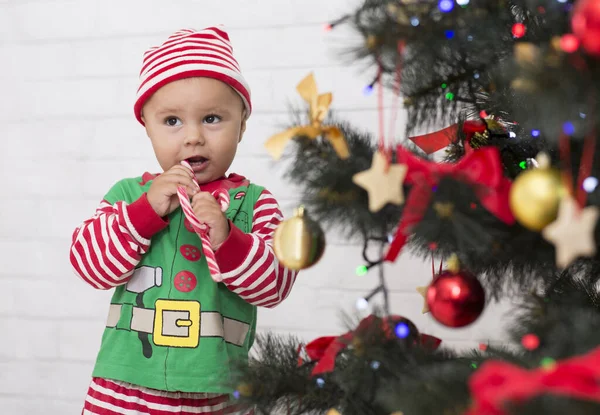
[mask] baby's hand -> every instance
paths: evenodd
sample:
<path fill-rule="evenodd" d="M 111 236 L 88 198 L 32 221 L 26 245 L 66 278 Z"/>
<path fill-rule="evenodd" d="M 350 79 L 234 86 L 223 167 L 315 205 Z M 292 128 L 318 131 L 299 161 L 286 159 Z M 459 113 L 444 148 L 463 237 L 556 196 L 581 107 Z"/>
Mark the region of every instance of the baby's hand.
<path fill-rule="evenodd" d="M 230 231 L 229 227 L 229 223 L 225 215 L 221 210 L 221 206 L 220 205 L 212 194 L 207 192 L 200 192 L 194 195 L 191 201 L 193 210 L 196 216 L 201 223 L 205 223 L 210 228 L 209 233 L 209 237 L 213 250 L 217 250 L 222 244 L 228 236 Z"/>
<path fill-rule="evenodd" d="M 152 183 L 147 193 L 148 201 L 157 214 L 162 217 L 166 216 L 175 210 L 179 205 L 179 200 L 177 194 L 177 190 L 178 186 L 185 186 L 189 196 L 195 195 L 200 190 L 194 179 L 194 173 L 188 169 L 180 165 L 176 165 L 156 178 Z"/>

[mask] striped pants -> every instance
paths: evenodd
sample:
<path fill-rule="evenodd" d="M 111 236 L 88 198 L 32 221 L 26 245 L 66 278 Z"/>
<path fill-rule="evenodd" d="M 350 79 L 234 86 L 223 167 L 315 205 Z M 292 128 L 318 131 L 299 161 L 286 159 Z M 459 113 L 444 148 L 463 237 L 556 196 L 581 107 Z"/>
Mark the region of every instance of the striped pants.
<path fill-rule="evenodd" d="M 243 409 L 230 399 L 229 395 L 206 393 L 170 392 L 155 390 L 133 385 L 124 382 L 108 380 L 99 378 L 93 378 L 87 394 L 82 415 L 172 415 L 225 414 L 253 415 L 253 410 Z"/>

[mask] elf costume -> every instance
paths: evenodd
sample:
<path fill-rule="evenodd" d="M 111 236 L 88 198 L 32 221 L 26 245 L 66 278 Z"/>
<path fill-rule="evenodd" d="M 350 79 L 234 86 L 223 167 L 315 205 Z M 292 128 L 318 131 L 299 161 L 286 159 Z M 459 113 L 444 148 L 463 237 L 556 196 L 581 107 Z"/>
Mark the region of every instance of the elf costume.
<path fill-rule="evenodd" d="M 271 248 L 273 233 L 282 218 L 277 202 L 267 190 L 236 174 L 200 186 L 204 192 L 226 191 L 229 195 L 229 206 L 225 212 L 231 233 L 214 254 L 223 281 L 217 284 L 211 277 L 200 238 L 180 208 L 163 218 L 157 215 L 147 199 L 147 192 L 156 176 L 146 173 L 142 177 L 121 180 L 107 193 L 94 215 L 74 231 L 70 257 L 74 270 L 85 282 L 98 289 L 115 289 L 109 308 L 106 326 L 83 413 L 93 414 L 154 414 L 230 413 L 237 409 L 230 399 L 232 362 L 245 362 L 255 336 L 257 306 L 272 307 L 287 298 L 297 274 L 279 264 Z M 135 109 L 136 118 L 143 124 L 141 113 L 144 103 L 161 87 L 170 82 L 188 77 L 209 77 L 222 81 L 234 89 L 243 100 L 246 117 L 251 113 L 250 91 L 240 71 L 226 32 L 218 26 L 199 31 L 180 30 L 160 46 L 152 48 L 145 54 Z"/>

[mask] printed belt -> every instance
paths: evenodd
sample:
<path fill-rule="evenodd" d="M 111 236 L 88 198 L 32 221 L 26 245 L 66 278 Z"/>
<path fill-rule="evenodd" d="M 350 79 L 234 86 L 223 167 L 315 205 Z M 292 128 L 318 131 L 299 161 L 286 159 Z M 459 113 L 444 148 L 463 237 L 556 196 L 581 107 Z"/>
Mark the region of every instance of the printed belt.
<path fill-rule="evenodd" d="M 153 335 L 153 342 L 159 346 L 194 348 L 198 346 L 200 337 L 221 337 L 228 343 L 238 346 L 243 346 L 250 327 L 249 324 L 236 320 L 224 317 L 219 312 L 200 312 L 200 303 L 196 301 L 168 300 L 156 300 L 155 309 L 150 309 L 132 306 L 116 304 L 110 305 L 106 328 L 121 328 Z M 125 308 L 131 308 L 131 317 L 129 327 L 122 327 L 118 324 Z"/>

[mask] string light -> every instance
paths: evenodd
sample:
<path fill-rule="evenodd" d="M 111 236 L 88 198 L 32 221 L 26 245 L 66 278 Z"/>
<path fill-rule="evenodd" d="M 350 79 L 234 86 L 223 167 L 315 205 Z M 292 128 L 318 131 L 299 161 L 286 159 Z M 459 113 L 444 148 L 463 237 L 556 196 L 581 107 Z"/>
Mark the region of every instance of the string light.
<path fill-rule="evenodd" d="M 395 329 L 395 333 L 397 337 L 402 339 L 407 338 L 410 334 L 410 330 L 409 326 L 405 323 L 401 322 L 396 325 Z"/>
<path fill-rule="evenodd" d="M 441 12 L 446 13 L 447 13 L 453 10 L 454 6 L 454 2 L 451 0 L 440 0 L 438 3 L 438 7 Z"/>
<path fill-rule="evenodd" d="M 350 18 L 350 15 L 346 15 L 332 22 L 327 23 L 323 25 L 323 27 L 324 31 L 328 32 L 330 31 L 336 26 L 344 22 Z"/>
<path fill-rule="evenodd" d="M 369 301 L 373 296 L 382 291 L 384 291 L 384 285 L 380 285 L 372 291 L 366 296 L 362 298 L 357 299 L 356 304 L 356 309 L 360 311 L 363 311 L 369 308 Z"/>
<path fill-rule="evenodd" d="M 415 27 L 419 25 L 420 23 L 419 19 L 416 17 L 412 17 L 410 20 L 411 25 Z"/>
<path fill-rule="evenodd" d="M 534 350 L 538 348 L 540 344 L 540 341 L 538 337 L 534 334 L 528 334 L 524 336 L 523 336 L 521 340 L 523 347 L 530 351 Z"/>
<path fill-rule="evenodd" d="M 526 161 L 522 161 L 519 163 L 519 167 L 524 170 L 527 168 L 527 163 Z"/>
<path fill-rule="evenodd" d="M 325 383 L 324 379 L 320 378 L 317 378 L 316 381 L 317 386 L 320 388 L 322 388 L 325 384 Z"/>
<path fill-rule="evenodd" d="M 479 79 L 480 78 L 480 74 L 477 72 L 476 71 L 473 75 L 474 80 L 475 79 Z"/>
<path fill-rule="evenodd" d="M 374 85 L 372 84 L 368 84 L 370 85 L 365 86 L 363 90 L 363 95 L 368 96 L 372 95 L 374 89 Z"/>
<path fill-rule="evenodd" d="M 454 36 L 454 31 L 452 30 L 446 30 L 445 33 L 446 38 L 448 39 L 452 39 Z"/>
<path fill-rule="evenodd" d="M 240 397 L 240 392 L 236 390 L 233 392 L 233 396 L 237 401 Z"/>
<path fill-rule="evenodd" d="M 526 32 L 526 26 L 522 23 L 515 23 L 512 27 L 512 28 L 511 32 L 515 38 L 520 38 L 524 36 Z"/>
<path fill-rule="evenodd" d="M 371 365 L 370 365 L 373 370 L 375 370 L 379 369 L 379 368 L 381 364 L 381 363 L 377 361 L 375 361 L 371 362 Z"/>
<path fill-rule="evenodd" d="M 563 125 L 563 132 L 568 135 L 573 135 L 575 131 L 575 127 L 574 126 L 571 122 L 565 122 Z"/>
<path fill-rule="evenodd" d="M 454 98 L 454 94 L 451 92 L 447 92 L 445 96 L 447 100 L 452 101 Z"/>
<path fill-rule="evenodd" d="M 456 2 L 459 6 L 464 7 L 465 7 L 469 4 L 470 0 L 456 0 Z"/>
<path fill-rule="evenodd" d="M 480 343 L 479 346 L 479 350 L 484 351 L 486 351 L 488 349 L 488 345 L 484 343 Z"/>
<path fill-rule="evenodd" d="M 586 118 L 586 114 L 581 112 L 579 114 L 580 118 L 584 119 Z"/>
<path fill-rule="evenodd" d="M 356 271 L 356 275 L 359 276 L 363 276 L 367 274 L 368 272 L 369 267 L 365 265 L 361 265 L 357 267 Z"/>
<path fill-rule="evenodd" d="M 553 358 L 549 357 L 544 357 L 540 362 L 542 367 L 546 370 L 551 370 L 556 366 L 556 362 Z"/>
<path fill-rule="evenodd" d="M 560 39 L 560 47 L 564 52 L 571 53 L 575 52 L 579 47 L 580 43 L 579 39 L 574 35 L 572 34 L 564 34 Z"/>
<path fill-rule="evenodd" d="M 585 178 L 582 184 L 583 189 L 588 193 L 592 193 L 597 187 L 599 183 L 599 180 L 595 177 L 592 176 Z"/>
<path fill-rule="evenodd" d="M 480 114 L 480 118 L 484 119 L 488 117 L 488 115 L 486 111 L 485 110 L 481 110 L 483 111 L 480 111 L 479 116 Z"/>
<path fill-rule="evenodd" d="M 536 129 L 534 129 L 531 131 L 531 135 L 534 137 L 538 137 L 540 134 L 540 130 Z"/>
<path fill-rule="evenodd" d="M 516 138 L 517 134 L 516 136 L 516 133 L 511 131 L 510 133 L 509 131 L 509 137 L 512 138 Z"/>
<path fill-rule="evenodd" d="M 367 299 L 363 298 L 359 298 L 356 302 L 356 309 L 360 311 L 363 311 L 369 308 L 369 303 Z"/>

